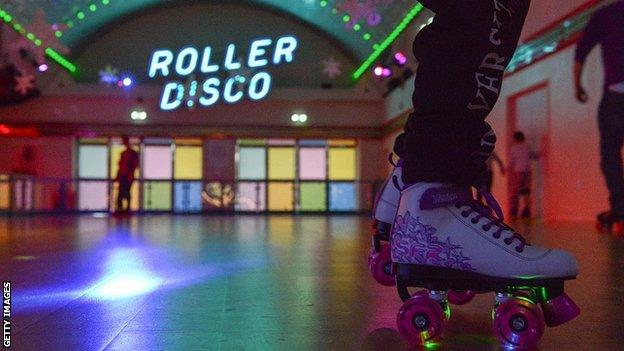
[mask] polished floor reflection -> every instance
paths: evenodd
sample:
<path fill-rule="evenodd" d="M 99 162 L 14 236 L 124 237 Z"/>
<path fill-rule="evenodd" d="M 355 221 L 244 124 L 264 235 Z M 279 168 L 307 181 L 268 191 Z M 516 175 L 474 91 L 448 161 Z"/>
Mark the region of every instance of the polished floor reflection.
<path fill-rule="evenodd" d="M 13 345 L 18 350 L 406 350 L 395 328 L 396 314 L 401 304 L 395 290 L 377 285 L 369 276 L 366 265 L 370 231 L 368 219 L 360 216 L 237 216 L 163 216 L 126 218 L 60 217 L 0 218 L 0 279 L 13 282 Z M 568 284 L 569 293 L 583 309 L 581 317 L 565 325 L 547 330 L 541 344 L 540 350 L 621 350 L 624 346 L 624 240 L 595 233 L 592 223 L 531 224 L 518 222 L 517 228 L 527 233 L 532 242 L 569 249 L 580 259 L 581 278 Z M 436 348 L 440 350 L 499 350 L 498 344 L 490 330 L 491 295 L 480 295 L 469 305 L 454 308 L 444 339 Z"/>

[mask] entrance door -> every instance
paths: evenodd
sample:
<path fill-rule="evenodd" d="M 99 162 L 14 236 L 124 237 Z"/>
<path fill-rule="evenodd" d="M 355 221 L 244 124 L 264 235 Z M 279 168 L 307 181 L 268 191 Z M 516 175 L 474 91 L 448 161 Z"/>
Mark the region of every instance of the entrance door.
<path fill-rule="evenodd" d="M 550 100 L 548 82 L 543 82 L 514 95 L 509 98 L 508 129 L 508 146 L 511 146 L 513 140 L 512 136 L 515 131 L 521 131 L 525 134 L 527 142 L 533 152 L 539 154 L 539 159 L 532 160 L 532 187 L 531 191 L 532 215 L 535 218 L 544 218 L 545 196 L 545 187 L 547 174 L 545 170 L 548 163 Z"/>

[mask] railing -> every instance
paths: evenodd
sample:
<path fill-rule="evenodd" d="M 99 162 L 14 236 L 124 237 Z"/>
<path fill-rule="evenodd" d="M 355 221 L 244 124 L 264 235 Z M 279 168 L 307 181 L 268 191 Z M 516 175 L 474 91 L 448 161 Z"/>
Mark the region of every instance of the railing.
<path fill-rule="evenodd" d="M 131 211 L 137 213 L 296 213 L 368 213 L 372 208 L 375 195 L 383 181 L 311 181 L 223 180 L 202 179 L 204 180 L 138 180 L 133 183 Z M 67 179 L 47 178 L 18 175 L 0 175 L 0 214 L 11 215 L 46 213 L 114 212 L 118 185 L 111 180 L 101 179 Z"/>
<path fill-rule="evenodd" d="M 594 12 L 601 8 L 604 5 L 616 2 L 613 0 L 604 0 L 602 1 L 594 1 L 576 11 L 572 14 L 556 23 L 541 33 L 536 37 L 520 45 L 517 49 L 508 67 L 507 72 L 509 73 L 517 71 L 561 49 L 574 42 L 584 30 Z"/>

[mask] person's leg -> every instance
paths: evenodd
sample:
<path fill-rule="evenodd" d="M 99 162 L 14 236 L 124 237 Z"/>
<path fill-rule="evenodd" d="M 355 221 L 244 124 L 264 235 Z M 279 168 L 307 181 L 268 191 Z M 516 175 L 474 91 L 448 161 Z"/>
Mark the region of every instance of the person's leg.
<path fill-rule="evenodd" d="M 405 157 L 403 178 L 408 185 L 402 189 L 391 236 L 391 255 L 398 291 L 405 302 L 397 319 L 400 333 L 413 341 L 424 343 L 426 336 L 414 321 L 420 303 L 430 303 L 435 306 L 445 302 L 449 290 L 483 290 L 484 286 L 502 296 L 511 296 L 518 291 L 513 287 L 527 287 L 543 289 L 534 307 L 543 309 L 547 325 L 555 326 L 566 322 L 579 315 L 580 310 L 563 291 L 563 281 L 578 275 L 578 264 L 568 252 L 532 246 L 520 235 L 503 222 L 502 212 L 494 198 L 486 194 L 488 206 L 475 202 L 471 186 L 481 184 L 486 162 L 494 147 L 495 136 L 485 119 L 497 100 L 504 70 L 514 52 L 529 5 L 529 0 L 449 0 L 444 1 L 425 1 L 424 4 L 440 9 L 432 25 L 426 27 L 416 39 L 414 51 L 420 63 L 416 77 L 413 113 L 405 127 Z M 500 317 L 508 309 L 505 301 L 496 312 L 495 326 L 510 327 Z M 429 288 L 429 293 L 410 295 L 408 287 Z M 556 287 L 542 287 L 545 281 L 558 282 Z M 515 334 L 505 340 L 516 340 L 524 337 Z M 519 347 L 531 346 L 520 342 Z"/>
<path fill-rule="evenodd" d="M 496 1 L 467 0 L 463 1 L 425 1 L 425 5 L 439 10 L 432 24 L 424 28 L 417 37 L 414 44 L 414 53 L 419 62 L 413 98 L 414 110 L 405 127 L 404 146 L 405 151 L 404 180 L 408 183 L 427 181 L 471 185 L 479 184 L 486 169 L 485 161 L 493 149 L 496 138 L 490 127 L 484 120 L 498 99 L 504 71 L 514 52 L 522 29 L 529 4 L 529 0 L 500 0 Z"/>
<path fill-rule="evenodd" d="M 530 218 L 531 214 L 531 196 L 530 198 L 531 190 L 531 181 L 530 172 L 523 172 L 519 175 L 520 177 L 520 188 L 519 192 L 522 205 L 520 215 L 523 218 Z"/>
<path fill-rule="evenodd" d="M 126 211 L 129 212 L 131 209 L 131 200 L 132 196 L 131 192 L 133 181 L 129 181 L 127 187 L 126 199 L 127 203 Z"/>
<path fill-rule="evenodd" d="M 126 180 L 120 180 L 119 185 L 118 206 L 118 211 L 126 211 L 129 206 L 130 186 L 128 181 Z M 128 205 L 124 207 L 124 200 L 126 200 Z"/>
<path fill-rule="evenodd" d="M 573 256 L 562 250 L 551 250 L 531 245 L 518 233 L 504 223 L 501 209 L 492 196 L 484 193 L 488 206 L 475 202 L 471 186 L 480 184 L 487 167 L 486 162 L 494 147 L 496 137 L 484 119 L 497 101 L 504 70 L 514 52 L 529 5 L 529 0 L 450 0 L 424 2 L 440 10 L 431 26 L 426 27 L 416 40 L 414 51 L 420 63 L 416 78 L 413 113 L 405 128 L 405 157 L 403 178 L 408 185 L 402 189 L 391 237 L 391 255 L 398 291 L 405 302 L 397 318 L 400 333 L 415 342 L 426 344 L 430 339 L 413 320 L 423 302 L 435 306 L 444 304 L 450 290 L 472 291 L 490 290 L 503 300 L 523 289 L 530 293 L 536 290 L 543 291 L 531 302 L 514 298 L 504 302 L 495 312 L 495 327 L 500 338 L 502 328 L 513 329 L 500 317 L 509 311 L 508 306 L 518 303 L 536 304 L 530 308 L 542 308 L 548 326 L 563 324 L 577 316 L 581 311 L 563 291 L 563 281 L 578 275 L 578 265 Z M 516 345 L 520 348 L 532 346 L 524 334 L 503 331 L 505 341 L 523 339 Z M 430 292 L 412 296 L 407 287 L 424 288 Z M 542 286 L 547 282 L 557 282 L 552 286 Z M 440 311 L 437 318 L 444 319 Z"/>
<path fill-rule="evenodd" d="M 519 173 L 515 172 L 512 172 L 509 174 L 510 178 L 510 215 L 512 219 L 517 218 L 518 214 L 518 209 L 520 196 Z"/>
<path fill-rule="evenodd" d="M 117 195 L 115 212 L 119 212 L 122 211 L 123 207 L 123 194 L 122 190 L 123 186 L 122 185 L 123 181 L 121 180 L 119 180 L 118 184 L 118 188 Z"/>
<path fill-rule="evenodd" d="M 601 168 L 606 181 L 609 192 L 609 196 L 610 206 L 612 211 L 624 211 L 624 175 L 621 151 L 623 145 L 624 127 L 624 96 L 621 97 L 615 94 L 606 92 L 600 105 L 599 112 L 600 150 L 601 150 Z"/>

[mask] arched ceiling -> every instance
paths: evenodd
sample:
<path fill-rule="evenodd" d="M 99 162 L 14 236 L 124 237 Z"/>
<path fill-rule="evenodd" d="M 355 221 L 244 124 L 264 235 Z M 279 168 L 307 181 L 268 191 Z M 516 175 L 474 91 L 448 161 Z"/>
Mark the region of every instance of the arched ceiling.
<path fill-rule="evenodd" d="M 215 0 L 203 0 L 203 2 L 219 1 L 229 3 L 240 2 L 267 7 L 292 16 L 321 32 L 332 37 L 356 60 L 362 62 L 362 66 L 366 63 L 371 64 L 381 51 L 386 48 L 397 35 L 397 29 L 403 28 L 418 15 L 422 7 L 414 0 L 235 0 L 228 1 Z M 195 0 L 0 0 L 0 9 L 11 15 L 11 22 L 3 16 L 4 21 L 14 26 L 16 22 L 26 29 L 21 31 L 25 36 L 31 30 L 44 39 L 45 35 L 36 33 L 31 24 L 37 21 L 37 11 L 42 14 L 47 23 L 56 25 L 56 36 L 61 46 L 65 46 L 71 50 L 81 46 L 94 34 L 99 32 L 114 23 L 151 8 L 185 3 L 202 2 Z M 54 44 L 43 42 L 44 46 L 50 46 L 58 52 Z"/>

